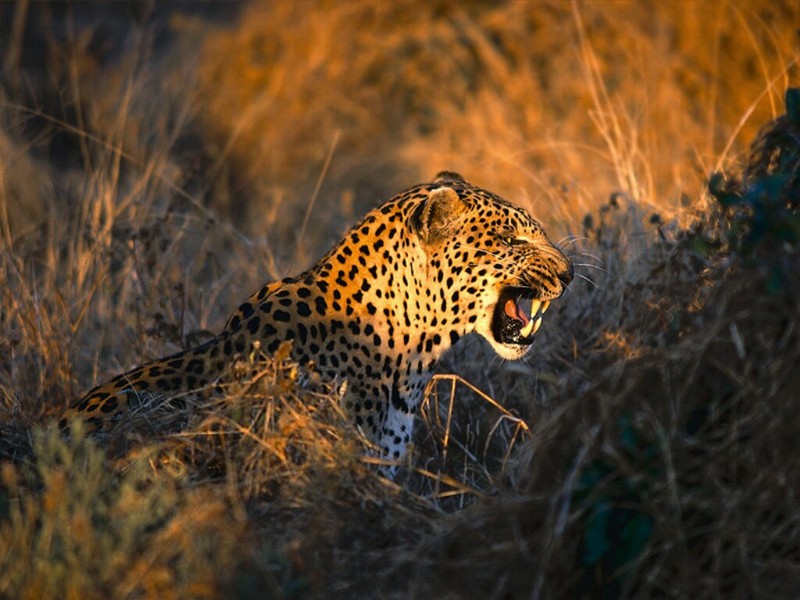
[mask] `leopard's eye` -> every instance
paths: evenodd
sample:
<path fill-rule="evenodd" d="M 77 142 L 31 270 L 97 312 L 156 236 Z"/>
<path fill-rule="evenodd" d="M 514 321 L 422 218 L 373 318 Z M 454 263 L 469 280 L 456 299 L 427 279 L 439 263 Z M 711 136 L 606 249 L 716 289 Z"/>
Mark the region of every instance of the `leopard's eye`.
<path fill-rule="evenodd" d="M 529 240 L 523 238 L 507 235 L 500 238 L 502 243 L 509 246 L 520 245 L 526 244 L 530 243 Z"/>

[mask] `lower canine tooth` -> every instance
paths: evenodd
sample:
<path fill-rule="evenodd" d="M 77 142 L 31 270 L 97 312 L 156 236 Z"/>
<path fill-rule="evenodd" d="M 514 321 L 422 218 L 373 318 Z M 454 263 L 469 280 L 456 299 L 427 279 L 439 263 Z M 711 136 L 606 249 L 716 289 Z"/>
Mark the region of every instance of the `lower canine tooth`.
<path fill-rule="evenodd" d="M 541 316 L 534 320 L 533 322 L 532 320 L 533 326 L 533 334 L 537 333 L 542 323 L 542 318 Z"/>
<path fill-rule="evenodd" d="M 520 335 L 522 338 L 526 338 L 530 336 L 536 330 L 535 323 L 536 321 L 541 322 L 541 317 L 535 321 L 531 319 L 520 331 Z"/>

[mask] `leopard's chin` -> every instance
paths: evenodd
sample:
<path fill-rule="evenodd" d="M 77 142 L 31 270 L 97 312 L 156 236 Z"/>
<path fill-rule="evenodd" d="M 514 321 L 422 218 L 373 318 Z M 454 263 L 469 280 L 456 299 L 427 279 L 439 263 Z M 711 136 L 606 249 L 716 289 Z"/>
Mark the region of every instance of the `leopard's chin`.
<path fill-rule="evenodd" d="M 511 286 L 503 289 L 493 310 L 491 322 L 491 337 L 490 341 L 497 352 L 501 357 L 511 360 L 519 359 L 527 353 L 534 341 L 535 335 L 541 326 L 543 317 L 551 302 L 538 299 L 534 290 L 521 287 Z"/>

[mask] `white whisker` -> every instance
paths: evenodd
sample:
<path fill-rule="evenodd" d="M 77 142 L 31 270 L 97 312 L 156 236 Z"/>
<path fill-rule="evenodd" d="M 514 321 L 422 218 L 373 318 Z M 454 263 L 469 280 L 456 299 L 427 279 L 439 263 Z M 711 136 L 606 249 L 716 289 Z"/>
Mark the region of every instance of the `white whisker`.
<path fill-rule="evenodd" d="M 576 273 L 575 275 L 586 281 L 597 289 L 600 289 L 600 286 L 588 277 L 580 273 Z"/>
<path fill-rule="evenodd" d="M 584 236 L 573 235 L 569 235 L 562 238 L 558 241 L 556 245 L 563 249 L 567 247 L 580 241 L 586 241 L 589 239 Z"/>
<path fill-rule="evenodd" d="M 591 253 L 585 252 L 575 252 L 569 254 L 569 257 L 578 256 L 583 256 L 591 258 L 597 260 L 598 262 L 602 262 L 602 259 L 596 255 Z"/>
<path fill-rule="evenodd" d="M 593 269 L 600 271 L 604 273 L 608 273 L 607 269 L 604 268 L 598 265 L 593 264 L 589 263 L 574 263 L 572 264 L 576 267 L 585 267 Z"/>

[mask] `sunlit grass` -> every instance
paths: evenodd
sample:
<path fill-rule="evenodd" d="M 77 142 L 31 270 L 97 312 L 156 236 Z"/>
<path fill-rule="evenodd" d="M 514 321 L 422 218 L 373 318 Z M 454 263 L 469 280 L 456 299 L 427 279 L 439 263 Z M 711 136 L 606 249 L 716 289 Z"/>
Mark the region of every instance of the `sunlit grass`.
<path fill-rule="evenodd" d="M 37 63 L 33 47 L 8 55 L 0 102 L 0 597 L 479 597 L 712 596 L 791 597 L 800 586 L 797 433 L 798 315 L 795 278 L 770 279 L 776 268 L 796 273 L 796 248 L 781 243 L 770 257 L 739 257 L 734 230 L 750 213 L 727 217 L 705 192 L 710 173 L 723 168 L 734 181 L 759 127 L 784 112 L 784 90 L 797 82 L 796 7 L 792 2 L 666 2 L 354 3 L 252 3 L 224 27 L 177 9 L 121 22 L 65 13 L 59 4 L 32 3 L 25 24 L 48 51 Z M 521 363 L 503 363 L 479 340 L 466 340 L 448 356 L 428 394 L 408 460 L 395 483 L 378 476 L 366 441 L 340 412 L 337 389 L 298 388 L 299 371 L 282 355 L 243 366 L 241 384 L 188 410 L 166 406 L 140 411 L 107 439 L 62 438 L 47 428 L 71 399 L 120 370 L 209 339 L 240 300 L 265 282 L 309 266 L 364 210 L 445 168 L 530 209 L 579 266 L 577 280 L 550 310 L 531 356 Z"/>

